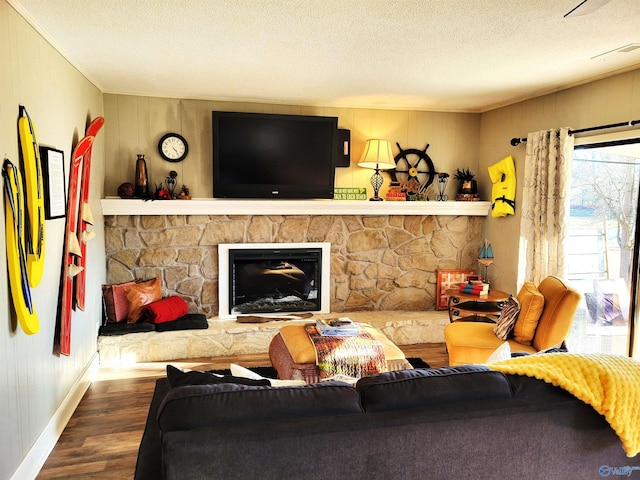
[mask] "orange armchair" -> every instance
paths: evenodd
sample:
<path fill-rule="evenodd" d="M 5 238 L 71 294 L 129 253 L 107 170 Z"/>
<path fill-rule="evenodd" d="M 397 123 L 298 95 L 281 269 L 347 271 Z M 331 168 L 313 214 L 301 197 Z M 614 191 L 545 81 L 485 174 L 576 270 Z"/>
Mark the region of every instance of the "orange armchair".
<path fill-rule="evenodd" d="M 521 305 L 521 310 L 514 328 L 514 334 L 508 340 L 512 352 L 522 352 L 533 353 L 561 345 L 567 336 L 581 297 L 580 293 L 567 285 L 558 277 L 550 276 L 542 281 L 537 288 L 529 281 L 523 286 L 518 295 L 518 299 Z M 444 334 L 449 357 L 449 366 L 469 364 L 485 363 L 491 354 L 504 342 L 494 334 L 494 324 L 477 322 L 454 322 L 445 327 Z"/>

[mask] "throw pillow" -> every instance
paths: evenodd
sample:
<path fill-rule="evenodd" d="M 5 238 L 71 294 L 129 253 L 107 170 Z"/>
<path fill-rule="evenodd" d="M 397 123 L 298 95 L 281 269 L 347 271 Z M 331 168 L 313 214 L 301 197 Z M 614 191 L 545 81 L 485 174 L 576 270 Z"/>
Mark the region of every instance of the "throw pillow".
<path fill-rule="evenodd" d="M 124 287 L 129 304 L 128 308 L 127 321 L 129 323 L 135 323 L 141 318 L 142 312 L 144 306 L 161 299 L 162 295 L 159 277 L 153 279 Z"/>
<path fill-rule="evenodd" d="M 511 358 L 511 352 L 509 343 L 505 341 L 505 342 L 492 353 L 485 363 L 489 364 L 500 361 L 506 360 Z"/>
<path fill-rule="evenodd" d="M 106 284 L 102 285 L 103 301 L 104 310 L 106 318 L 106 323 L 118 323 L 127 319 L 129 302 L 126 297 L 125 288 L 127 286 L 134 285 L 136 281 L 131 281 L 120 284 Z"/>
<path fill-rule="evenodd" d="M 225 383 L 237 384 L 253 386 L 270 386 L 270 381 L 267 379 L 250 379 L 226 375 L 221 376 L 210 372 L 194 371 L 185 372 L 171 365 L 167 365 L 167 378 L 171 388 L 182 386 L 218 384 Z"/>
<path fill-rule="evenodd" d="M 544 307 L 544 297 L 532 282 L 525 282 L 518 294 L 517 298 L 520 304 L 520 312 L 513 329 L 513 339 L 517 342 L 526 345 L 531 345 L 541 315 Z"/>
<path fill-rule="evenodd" d="M 494 327 L 494 332 L 499 339 L 503 340 L 507 340 L 512 331 L 520 311 L 520 304 L 517 299 L 510 295 L 509 299 L 503 304 L 501 312 L 496 324 Z"/>
<path fill-rule="evenodd" d="M 230 366 L 230 370 L 233 376 L 256 380 L 262 380 L 267 379 L 273 387 L 296 386 L 302 386 L 307 384 L 304 380 L 290 380 L 272 379 L 268 379 L 250 370 L 239 365 L 231 363 Z"/>
<path fill-rule="evenodd" d="M 145 320 L 156 324 L 174 321 L 188 313 L 188 305 L 180 296 L 170 296 L 157 301 L 156 301 L 144 306 L 142 310 L 142 315 Z"/>

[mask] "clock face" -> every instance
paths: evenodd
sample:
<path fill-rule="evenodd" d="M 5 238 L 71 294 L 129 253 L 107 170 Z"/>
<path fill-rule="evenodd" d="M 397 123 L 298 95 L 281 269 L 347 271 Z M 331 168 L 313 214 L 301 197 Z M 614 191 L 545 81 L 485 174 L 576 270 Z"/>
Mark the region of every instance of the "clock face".
<path fill-rule="evenodd" d="M 170 162 L 180 162 L 188 155 L 188 145 L 184 137 L 176 133 L 168 133 L 161 138 L 158 145 L 160 155 L 166 160 Z"/>

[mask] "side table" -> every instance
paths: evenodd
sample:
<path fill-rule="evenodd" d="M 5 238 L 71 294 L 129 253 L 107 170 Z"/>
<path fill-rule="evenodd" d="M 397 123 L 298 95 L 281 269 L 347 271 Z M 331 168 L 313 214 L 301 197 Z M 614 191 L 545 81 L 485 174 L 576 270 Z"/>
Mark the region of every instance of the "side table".
<path fill-rule="evenodd" d="M 504 302 L 509 299 L 509 293 L 496 290 L 489 290 L 487 295 L 478 296 L 460 292 L 458 288 L 451 288 L 445 292 L 448 297 L 448 309 L 450 322 L 461 321 L 467 321 L 495 323 L 497 317 L 500 313 Z"/>

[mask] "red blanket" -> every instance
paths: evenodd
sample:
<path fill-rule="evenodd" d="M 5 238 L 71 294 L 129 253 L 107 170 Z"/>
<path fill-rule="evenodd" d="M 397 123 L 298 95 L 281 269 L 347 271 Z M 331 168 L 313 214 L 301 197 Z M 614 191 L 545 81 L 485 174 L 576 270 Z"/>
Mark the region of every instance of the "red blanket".
<path fill-rule="evenodd" d="M 316 350 L 317 363 L 321 378 L 327 378 L 336 375 L 345 375 L 350 377 L 359 378 L 377 373 L 388 371 L 385 353 L 382 344 L 366 331 L 361 331 L 358 335 L 337 337 L 333 336 L 323 336 L 318 333 L 315 324 L 306 324 L 305 328 Z"/>
<path fill-rule="evenodd" d="M 170 296 L 144 306 L 142 315 L 145 320 L 156 324 L 173 321 L 187 314 L 188 312 L 188 306 L 182 298 L 178 296 Z"/>

